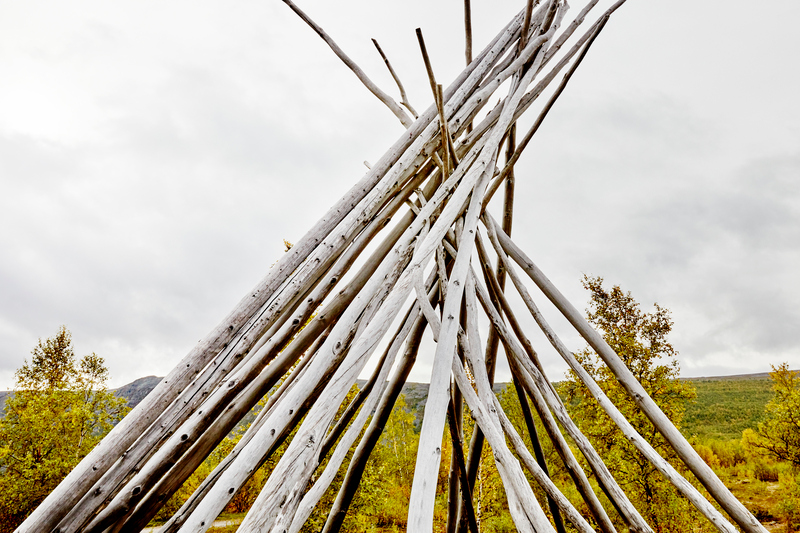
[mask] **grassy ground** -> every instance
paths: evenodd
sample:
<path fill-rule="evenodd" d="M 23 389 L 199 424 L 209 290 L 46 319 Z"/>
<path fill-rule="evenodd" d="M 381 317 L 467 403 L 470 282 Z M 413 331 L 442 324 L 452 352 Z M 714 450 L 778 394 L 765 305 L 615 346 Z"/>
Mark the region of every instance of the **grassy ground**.
<path fill-rule="evenodd" d="M 781 484 L 777 482 L 765 482 L 748 475 L 731 475 L 730 471 L 722 471 L 717 473 L 731 491 L 754 515 L 769 531 L 786 531 L 786 526 L 780 522 L 779 518 L 776 516 L 780 501 L 782 499 Z"/>
<path fill-rule="evenodd" d="M 209 533 L 233 533 L 237 531 L 239 526 L 239 524 L 221 527 L 213 527 L 208 530 Z"/>

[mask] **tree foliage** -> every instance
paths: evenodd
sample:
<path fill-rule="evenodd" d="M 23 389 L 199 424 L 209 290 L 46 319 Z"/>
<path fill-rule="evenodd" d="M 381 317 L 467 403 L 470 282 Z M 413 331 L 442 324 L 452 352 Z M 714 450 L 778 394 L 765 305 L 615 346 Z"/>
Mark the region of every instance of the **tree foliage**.
<path fill-rule="evenodd" d="M 587 316 L 665 414 L 678 426 L 685 410 L 685 403 L 695 395 L 692 385 L 678 380 L 679 368 L 676 351 L 667 338 L 673 323 L 668 310 L 656 304 L 654 312 L 646 313 L 631 295 L 617 286 L 605 290 L 602 278 L 584 276 L 583 284 L 590 294 L 590 305 Z M 570 372 L 564 390 L 572 417 L 603 457 L 610 470 L 643 516 L 657 531 L 685 530 L 692 519 L 692 513 L 686 500 L 682 498 L 651 464 L 624 436 L 574 374 Z M 641 412 L 611 372 L 594 352 L 588 348 L 576 355 L 593 378 L 639 433 L 645 437 L 660 454 L 678 466 L 675 453 L 645 415 Z"/>
<path fill-rule="evenodd" d="M 391 414 L 385 425 L 379 441 L 369 458 L 359 486 L 359 491 L 353 501 L 343 531 L 365 530 L 373 526 L 385 528 L 405 529 L 407 518 L 411 484 L 413 478 L 419 435 L 414 431 L 415 413 L 408 409 L 404 394 L 399 394 Z"/>
<path fill-rule="evenodd" d="M 109 375 L 102 358 L 93 353 L 78 359 L 73 352 L 71 333 L 63 325 L 55 336 L 39 342 L 32 352 L 31 362 L 26 361 L 15 374 L 15 393 L 6 401 L 4 417 L 0 423 L 0 532 L 11 531 L 22 521 L 96 444 L 127 411 L 125 400 L 114 396 L 105 388 Z"/>
<path fill-rule="evenodd" d="M 800 373 L 789 370 L 787 363 L 783 363 L 770 373 L 773 384 L 773 398 L 765 405 L 763 418 L 756 430 L 748 429 L 744 431 L 742 441 L 746 450 L 755 456 L 756 466 L 754 473 L 756 478 L 767 481 L 765 473 L 775 473 L 769 481 L 775 482 L 780 480 L 782 496 L 778 510 L 785 520 L 787 531 L 800 531 Z M 783 475 L 778 475 L 779 469 L 770 465 L 774 460 L 779 465 L 788 463 L 789 467 Z"/>
<path fill-rule="evenodd" d="M 753 450 L 777 460 L 790 462 L 796 468 L 800 468 L 800 376 L 797 371 L 790 371 L 786 362 L 777 367 L 769 374 L 773 382 L 774 397 L 766 404 L 763 421 L 759 423 L 757 431 L 750 429 L 746 430 L 743 435 L 745 443 Z"/>

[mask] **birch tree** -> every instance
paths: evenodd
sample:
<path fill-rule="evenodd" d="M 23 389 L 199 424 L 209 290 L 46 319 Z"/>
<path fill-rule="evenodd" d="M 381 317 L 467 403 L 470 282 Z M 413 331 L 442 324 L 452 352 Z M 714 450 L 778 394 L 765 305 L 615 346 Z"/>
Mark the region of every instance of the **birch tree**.
<path fill-rule="evenodd" d="M 800 470 L 800 373 L 789 370 L 787 363 L 783 363 L 773 370 L 770 374 L 773 384 L 774 396 L 765 407 L 763 421 L 758 424 L 757 431 L 747 430 L 743 434 L 745 444 L 756 452 L 781 461 L 786 461 Z"/>
<path fill-rule="evenodd" d="M 668 310 L 656 304 L 653 312 L 644 312 L 632 295 L 615 285 L 610 290 L 604 289 L 602 277 L 583 276 L 582 284 L 590 292 L 590 306 L 587 310 L 588 319 L 601 333 L 653 399 L 674 424 L 679 425 L 685 411 L 685 403 L 696 396 L 692 385 L 678 379 L 679 371 L 677 352 L 667 338 L 673 324 Z M 564 388 L 572 416 L 582 431 L 592 442 L 632 501 L 656 532 L 683 530 L 699 519 L 689 504 L 681 498 L 650 462 L 629 442 L 571 371 Z M 645 437 L 658 452 L 674 464 L 678 464 L 675 453 L 645 415 L 639 411 L 613 375 L 589 347 L 575 355 L 580 362 L 641 435 Z"/>
<path fill-rule="evenodd" d="M 63 325 L 54 336 L 38 342 L 32 353 L 31 362 L 26 361 L 15 374 L 16 381 L 13 395 L 6 401 L 4 417 L 0 422 L 0 527 L 1 532 L 13 531 L 67 474 L 95 445 L 127 411 L 126 401 L 113 395 L 106 387 L 109 376 L 103 358 L 93 353 L 78 359 L 73 351 L 71 334 Z"/>
<path fill-rule="evenodd" d="M 791 465 L 790 471 L 781 476 L 781 490 L 782 496 L 779 508 L 786 523 L 787 531 L 800 531 L 800 372 L 790 370 L 787 363 L 782 363 L 770 373 L 773 384 L 774 397 L 765 406 L 763 420 L 758 425 L 757 430 L 749 429 L 744 431 L 742 441 L 749 452 L 772 460 L 783 461 Z"/>

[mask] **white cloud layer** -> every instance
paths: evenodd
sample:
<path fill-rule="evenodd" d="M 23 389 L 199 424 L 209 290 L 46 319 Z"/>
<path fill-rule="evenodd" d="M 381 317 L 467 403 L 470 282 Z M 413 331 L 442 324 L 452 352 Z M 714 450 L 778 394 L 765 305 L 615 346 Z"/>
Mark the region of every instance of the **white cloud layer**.
<path fill-rule="evenodd" d="M 107 2 L 80 0 L 63 4 L 32 1 L 0 3 L 0 334 L 0 389 L 13 387 L 13 374 L 39 338 L 51 336 L 62 323 L 72 330 L 79 355 L 94 351 L 106 358 L 116 386 L 148 374 L 164 375 L 261 277 L 282 252 L 284 238 L 295 242 L 364 171 L 362 160 L 375 161 L 403 130 L 395 119 L 281 1 Z M 800 36 L 793 26 L 800 13 L 800 3 L 774 0 L 759 5 L 770 20 L 754 22 L 752 4 L 628 3 L 614 15 L 519 165 L 515 237 L 580 309 L 587 298 L 579 283 L 581 273 L 599 275 L 629 291 L 648 308 L 655 300 L 673 311 L 674 336 L 685 376 L 765 371 L 781 361 L 800 368 L 800 133 L 799 76 L 794 64 Z M 386 91 L 394 88 L 368 38 L 378 37 L 419 109 L 431 102 L 416 44 L 414 28 L 422 26 L 439 80 L 451 80 L 463 66 L 461 4 L 437 2 L 307 2 L 300 3 Z M 507 1 L 475 3 L 476 49 L 481 47 L 521 4 Z M 546 356 L 555 378 L 562 367 Z M 425 380 L 424 361 L 412 379 Z M 578 338 L 566 336 L 575 350 L 583 346 Z"/>

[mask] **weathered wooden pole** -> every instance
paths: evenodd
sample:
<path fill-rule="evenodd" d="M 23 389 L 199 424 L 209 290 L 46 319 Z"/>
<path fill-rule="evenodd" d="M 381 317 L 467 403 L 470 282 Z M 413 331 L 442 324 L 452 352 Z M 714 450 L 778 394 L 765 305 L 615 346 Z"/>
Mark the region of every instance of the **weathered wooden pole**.
<path fill-rule="evenodd" d="M 762 533 L 767 531 L 744 506 L 729 491 L 655 403 L 621 360 L 605 341 L 538 268 L 513 242 L 491 218 L 487 217 L 498 237 L 500 244 L 508 255 L 527 273 L 549 300 L 553 303 L 600 356 L 637 405 L 670 444 L 679 456 L 727 513 L 748 533 Z M 715 525 L 721 527 L 723 523 L 714 521 Z"/>
<path fill-rule="evenodd" d="M 284 0 L 327 44 L 368 89 L 388 107 L 406 129 L 375 165 L 290 249 L 231 313 L 90 453 L 17 531 L 24 532 L 137 533 L 251 408 L 273 388 L 266 405 L 230 453 L 162 529 L 162 533 L 204 532 L 243 484 L 286 439 L 295 434 L 238 531 L 299 531 L 339 471 L 347 470 L 323 532 L 339 531 L 368 459 L 415 362 L 424 330 L 430 327 L 436 345 L 409 506 L 408 529 L 415 532 L 431 531 L 444 425 L 448 425 L 452 444 L 447 531 L 478 532 L 471 496 L 484 439 L 490 446 L 519 532 L 566 531 L 561 515 L 582 533 L 592 528 L 549 478 L 531 408 L 531 404 L 601 532 L 616 532 L 562 431 L 576 444 L 612 505 L 633 532 L 652 532 L 568 413 L 546 376 L 504 292 L 506 272 L 545 336 L 636 448 L 723 533 L 734 533 L 735 527 L 637 433 L 547 324 L 510 263 L 511 256 L 590 344 L 657 428 L 721 506 L 748 533 L 766 531 L 721 483 L 661 412 L 613 351 L 511 240 L 516 163 L 611 15 L 625 0 L 618 0 L 580 34 L 576 32 L 599 0 L 592 0 L 562 29 L 568 7 L 564 0 L 527 1 L 525 6 L 473 60 L 471 2 L 464 3 L 466 67 L 445 90 L 436 80 L 420 30 L 418 36 L 434 102 L 419 117 L 409 102 L 404 87 L 377 41 L 372 39 L 400 92 L 400 103 L 378 88 L 320 26 L 290 0 Z M 499 345 L 503 345 L 534 452 L 529 451 L 492 391 Z M 531 129 L 517 145 L 515 124 L 564 69 L 566 74 L 539 111 Z M 367 362 L 379 360 L 369 381 L 337 421 L 338 411 Z M 461 406 L 465 402 L 477 422 L 466 459 L 462 449 Z M 486 211 L 491 198 L 505 184 L 502 227 Z M 523 466 L 544 491 L 553 520 L 551 524 L 525 476 Z M 494 267 L 477 229 L 482 218 L 498 258 Z M 481 343 L 479 308 L 491 323 L 485 347 Z M 482 111 L 504 85 L 509 91 L 492 110 Z M 477 278 L 473 266 L 475 249 L 486 286 Z M 507 138 L 506 159 L 501 167 L 496 160 Z"/>

